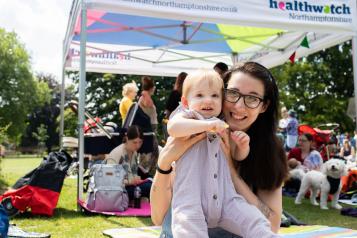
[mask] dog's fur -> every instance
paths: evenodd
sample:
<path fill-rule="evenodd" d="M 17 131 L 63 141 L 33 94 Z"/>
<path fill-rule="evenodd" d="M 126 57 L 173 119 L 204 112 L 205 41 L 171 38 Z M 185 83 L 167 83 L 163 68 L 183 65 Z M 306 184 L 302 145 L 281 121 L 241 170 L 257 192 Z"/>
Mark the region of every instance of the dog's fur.
<path fill-rule="evenodd" d="M 295 204 L 301 204 L 302 199 L 308 190 L 311 189 L 310 200 L 313 205 L 319 205 L 316 199 L 317 194 L 318 196 L 318 191 L 320 191 L 320 209 L 328 209 L 327 205 L 327 201 L 330 190 L 330 184 L 327 178 L 327 176 L 337 179 L 341 178 L 341 176 L 347 175 L 347 169 L 344 161 L 339 159 L 331 159 L 324 163 L 322 167 L 321 172 L 313 170 L 306 173 L 303 177 L 299 192 L 295 200 Z M 331 202 L 331 206 L 336 209 L 341 209 L 342 207 L 338 204 L 338 200 L 342 185 L 340 180 L 339 186 L 337 190 L 334 194 Z"/>

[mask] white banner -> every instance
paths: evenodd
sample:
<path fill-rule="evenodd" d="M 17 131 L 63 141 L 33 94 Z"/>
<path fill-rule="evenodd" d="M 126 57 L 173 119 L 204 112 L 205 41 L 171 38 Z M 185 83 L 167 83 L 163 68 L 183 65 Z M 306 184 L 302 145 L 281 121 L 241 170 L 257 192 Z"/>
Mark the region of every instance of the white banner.
<path fill-rule="evenodd" d="M 357 28 L 357 23 L 356 0 L 254 0 L 181 0 L 87 0 L 88 8 L 119 13 L 146 16 L 200 22 L 221 23 L 273 28 L 277 29 L 321 32 L 330 33 L 343 32 L 352 34 L 356 34 Z"/>

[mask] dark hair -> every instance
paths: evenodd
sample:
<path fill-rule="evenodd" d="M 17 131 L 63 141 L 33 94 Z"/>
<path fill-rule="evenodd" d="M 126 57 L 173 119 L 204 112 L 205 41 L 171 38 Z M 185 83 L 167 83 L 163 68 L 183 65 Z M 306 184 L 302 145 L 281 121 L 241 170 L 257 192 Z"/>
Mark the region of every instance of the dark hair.
<path fill-rule="evenodd" d="M 306 137 L 308 141 L 313 142 L 314 140 L 314 138 L 312 134 L 308 133 L 304 133 L 304 134 L 299 135 L 301 136 L 305 136 Z"/>
<path fill-rule="evenodd" d="M 142 82 L 142 90 L 148 91 L 148 90 L 152 89 L 155 85 L 154 86 L 154 81 L 148 76 L 143 76 L 141 80 Z"/>
<path fill-rule="evenodd" d="M 219 62 L 215 64 L 213 68 L 217 68 L 216 67 L 222 71 L 224 72 L 228 71 L 228 65 L 222 62 Z"/>
<path fill-rule="evenodd" d="M 128 140 L 132 140 L 138 138 L 142 139 L 144 138 L 143 133 L 140 127 L 136 125 L 131 125 L 133 126 L 130 126 L 127 130 L 125 134 L 125 136 L 123 140 L 123 142 L 126 142 Z"/>
<path fill-rule="evenodd" d="M 181 72 L 177 77 L 175 82 L 174 89 L 175 90 L 177 90 L 181 95 L 182 93 L 182 88 L 184 81 L 186 78 L 188 74 L 185 72 Z"/>
<path fill-rule="evenodd" d="M 249 75 L 261 81 L 264 85 L 265 92 L 264 99 L 264 103 L 268 105 L 266 111 L 260 114 L 247 131 L 247 133 L 250 137 L 250 151 L 248 157 L 244 160 L 238 163 L 239 173 L 244 180 L 253 190 L 260 189 L 269 190 L 277 188 L 281 186 L 287 177 L 288 171 L 286 156 L 281 142 L 276 135 L 278 122 L 279 94 L 277 85 L 274 78 L 267 68 L 256 62 L 248 62 L 236 65 L 226 73 L 226 80 L 229 81 L 233 73 L 241 72 Z"/>

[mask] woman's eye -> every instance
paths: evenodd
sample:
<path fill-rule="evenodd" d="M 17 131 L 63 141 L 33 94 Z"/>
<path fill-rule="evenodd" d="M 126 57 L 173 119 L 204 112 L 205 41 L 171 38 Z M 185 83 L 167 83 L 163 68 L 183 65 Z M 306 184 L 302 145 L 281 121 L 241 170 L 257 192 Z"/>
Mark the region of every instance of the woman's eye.
<path fill-rule="evenodd" d="M 258 98 L 253 96 L 248 96 L 250 95 L 246 96 L 246 100 L 249 102 L 254 102 L 258 100 Z"/>

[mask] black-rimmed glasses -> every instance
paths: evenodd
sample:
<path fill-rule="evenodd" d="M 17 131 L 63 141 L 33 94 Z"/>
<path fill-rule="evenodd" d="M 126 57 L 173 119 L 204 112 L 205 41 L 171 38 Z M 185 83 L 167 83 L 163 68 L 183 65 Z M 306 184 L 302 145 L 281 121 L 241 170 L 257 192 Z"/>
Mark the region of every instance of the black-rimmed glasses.
<path fill-rule="evenodd" d="M 256 96 L 250 95 L 246 95 L 241 93 L 236 90 L 230 89 L 225 89 L 224 92 L 224 99 L 229 102 L 232 103 L 236 103 L 241 99 L 239 98 L 243 98 L 243 99 L 245 106 L 251 109 L 253 109 L 257 108 L 260 104 L 260 103 L 264 101 L 262 98 Z"/>

